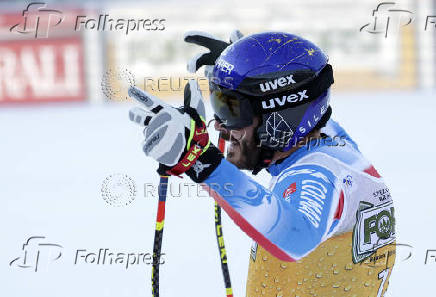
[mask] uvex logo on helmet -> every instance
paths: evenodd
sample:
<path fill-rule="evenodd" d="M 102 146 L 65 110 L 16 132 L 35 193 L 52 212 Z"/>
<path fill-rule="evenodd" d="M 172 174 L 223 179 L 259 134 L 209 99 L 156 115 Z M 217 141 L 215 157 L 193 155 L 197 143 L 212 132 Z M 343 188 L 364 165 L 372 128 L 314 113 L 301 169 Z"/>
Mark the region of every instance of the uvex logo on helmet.
<path fill-rule="evenodd" d="M 293 75 L 288 75 L 290 76 L 286 76 L 274 79 L 273 81 L 268 81 L 264 83 L 259 84 L 260 89 L 262 92 L 266 92 L 272 90 L 276 90 L 277 88 L 286 86 L 291 84 L 295 84 L 296 83 L 294 79 L 293 80 Z"/>
<path fill-rule="evenodd" d="M 276 103 L 280 106 L 284 106 L 287 102 L 291 103 L 300 102 L 307 98 L 310 98 L 306 94 L 307 90 L 302 90 L 304 91 L 299 92 L 296 94 L 284 95 L 280 98 L 276 97 L 272 99 L 262 101 L 262 108 L 265 109 L 273 109 L 276 107 Z"/>

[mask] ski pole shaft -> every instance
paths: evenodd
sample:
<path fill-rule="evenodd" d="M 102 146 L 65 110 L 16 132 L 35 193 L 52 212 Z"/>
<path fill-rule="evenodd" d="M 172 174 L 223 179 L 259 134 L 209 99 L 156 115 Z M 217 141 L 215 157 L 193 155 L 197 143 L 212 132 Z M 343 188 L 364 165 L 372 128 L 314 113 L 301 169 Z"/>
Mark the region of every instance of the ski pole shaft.
<path fill-rule="evenodd" d="M 159 297 L 159 266 L 161 254 L 162 241 L 163 235 L 163 231 L 165 215 L 165 207 L 167 191 L 168 182 L 169 176 L 160 176 L 159 188 L 159 198 L 157 214 L 156 219 L 156 226 L 154 238 L 153 251 L 152 277 L 152 297 Z"/>
<path fill-rule="evenodd" d="M 215 200 L 215 228 L 216 236 L 220 258 L 221 266 L 226 292 L 227 297 L 232 297 L 233 295 L 230 276 L 227 261 L 227 253 L 225 247 L 222 227 L 221 218 L 221 208 Z M 220 151 L 224 153 L 225 147 L 225 141 L 223 138 L 219 137 L 218 143 L 218 147 Z"/>

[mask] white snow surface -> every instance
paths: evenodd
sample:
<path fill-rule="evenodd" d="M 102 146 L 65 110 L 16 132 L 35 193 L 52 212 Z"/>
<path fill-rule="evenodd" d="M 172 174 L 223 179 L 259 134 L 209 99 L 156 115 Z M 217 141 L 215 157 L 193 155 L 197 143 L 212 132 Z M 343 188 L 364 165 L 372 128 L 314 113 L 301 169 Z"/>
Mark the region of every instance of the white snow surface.
<path fill-rule="evenodd" d="M 133 265 L 127 269 L 121 264 L 86 264 L 82 258 L 75 264 L 76 251 L 82 249 L 90 253 L 105 247 L 116 253 L 151 253 L 155 226 L 157 191 L 151 192 L 151 184 L 157 185 L 156 162 L 144 156 L 141 149 L 142 129 L 128 121 L 128 110 L 135 104 L 59 104 L 42 107 L 0 107 L 0 198 L 5 203 L 0 209 L 0 274 L 1 278 L 0 297 L 22 297 L 151 296 L 151 265 Z M 435 257 L 431 258 L 424 264 L 427 249 L 436 249 L 435 140 L 434 135 L 436 104 L 434 91 L 400 92 L 332 95 L 333 115 L 357 142 L 361 150 L 383 176 L 392 193 L 396 209 L 398 243 L 409 244 L 414 248 L 398 248 L 397 260 L 386 297 L 434 296 Z M 195 185 L 187 179 L 171 178 L 173 196 L 168 196 L 163 245 L 165 263 L 161 267 L 161 297 L 174 296 L 225 296 L 215 237 L 213 201 L 202 192 L 197 197 Z M 245 286 L 251 240 L 223 213 L 224 234 L 235 297 L 245 296 Z M 124 207 L 113 207 L 105 203 L 101 196 L 102 181 L 108 176 L 116 173 L 127 174 L 136 182 L 136 200 Z M 53 262 L 56 251 L 49 253 L 41 247 L 40 262 L 36 273 L 33 268 L 21 268 L 16 265 L 23 257 L 23 245 L 30 236 L 45 236 L 44 242 L 62 245 L 62 256 Z M 269 180 L 268 175 L 264 172 L 255 178 L 267 187 Z M 185 183 L 183 194 L 176 197 L 179 192 L 178 183 Z M 412 255 L 410 259 L 402 261 L 410 251 Z M 218 136 L 210 129 L 213 141 Z M 213 118 L 209 107 L 208 118 Z M 21 258 L 10 265 L 11 260 Z"/>

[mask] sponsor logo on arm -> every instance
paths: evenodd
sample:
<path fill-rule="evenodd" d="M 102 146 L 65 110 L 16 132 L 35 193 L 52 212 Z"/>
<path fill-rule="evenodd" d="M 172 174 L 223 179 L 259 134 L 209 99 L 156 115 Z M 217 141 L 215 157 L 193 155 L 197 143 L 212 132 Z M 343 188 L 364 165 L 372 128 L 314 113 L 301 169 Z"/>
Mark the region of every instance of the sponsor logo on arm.
<path fill-rule="evenodd" d="M 295 182 L 286 188 L 283 193 L 284 199 L 290 200 L 289 196 L 298 190 L 299 191 L 295 201 L 296 209 L 299 212 L 304 215 L 313 226 L 318 229 L 321 225 L 324 226 L 326 219 L 324 208 L 328 209 L 330 200 L 326 198 L 331 197 L 331 191 L 330 187 L 331 183 L 329 179 L 325 173 L 321 172 L 322 168 L 313 169 L 311 168 L 303 168 L 299 169 L 293 169 L 286 172 L 279 178 L 278 183 L 293 176 L 295 180 Z"/>
<path fill-rule="evenodd" d="M 291 200 L 290 199 L 290 196 L 294 193 L 295 193 L 297 189 L 296 184 L 295 182 L 291 184 L 283 193 L 283 198 L 287 201 Z"/>
<path fill-rule="evenodd" d="M 357 218 L 357 221 L 354 227 L 353 234 L 353 249 L 352 247 L 353 263 L 359 263 L 371 255 L 378 249 L 393 242 L 396 239 L 395 234 L 395 220 L 393 203 L 392 201 L 376 206 L 367 202 L 361 201 L 356 214 Z"/>

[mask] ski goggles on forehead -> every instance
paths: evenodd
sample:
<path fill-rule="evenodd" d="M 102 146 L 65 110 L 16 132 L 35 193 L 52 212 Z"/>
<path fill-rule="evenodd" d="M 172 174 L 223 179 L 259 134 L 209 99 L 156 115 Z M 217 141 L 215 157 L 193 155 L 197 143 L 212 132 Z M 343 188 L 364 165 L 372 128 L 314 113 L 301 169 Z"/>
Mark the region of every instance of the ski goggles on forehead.
<path fill-rule="evenodd" d="M 211 92 L 210 98 L 212 107 L 214 111 L 216 119 L 222 123 L 225 128 L 230 129 L 239 129 L 252 125 L 254 115 L 251 104 L 248 98 L 234 91 L 228 90 L 212 84 L 210 88 Z"/>

